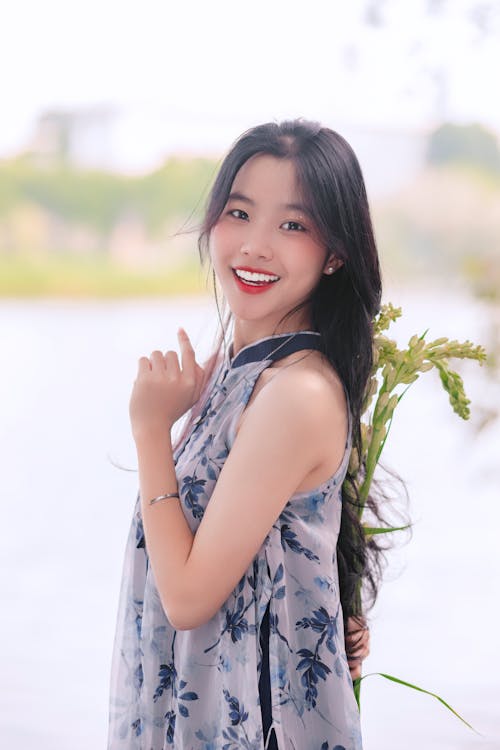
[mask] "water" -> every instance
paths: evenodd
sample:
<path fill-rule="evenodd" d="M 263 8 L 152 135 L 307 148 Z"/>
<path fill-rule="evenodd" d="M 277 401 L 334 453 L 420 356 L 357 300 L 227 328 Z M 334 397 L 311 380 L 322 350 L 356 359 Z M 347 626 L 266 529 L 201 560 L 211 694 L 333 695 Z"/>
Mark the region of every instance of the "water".
<path fill-rule="evenodd" d="M 200 362 L 211 348 L 217 319 L 215 305 L 210 299 L 168 301 L 84 302 L 60 301 L 1 301 L 0 306 L 0 452 L 2 459 L 2 510 L 4 531 L 1 548 L 2 620 L 2 698 L 0 732 L 3 746 L 23 750 L 85 750 L 106 746 L 109 669 L 125 540 L 137 491 L 136 456 L 128 418 L 128 403 L 139 357 L 157 349 L 177 348 L 176 329 L 181 324 L 189 332 Z M 479 738 L 433 698 L 372 675 L 362 682 L 362 719 L 365 750 L 459 750 L 500 748 L 500 657 L 495 635 L 500 610 L 497 530 L 500 526 L 499 481 L 500 424 L 492 424 L 476 435 L 473 419 L 465 423 L 453 413 L 435 372 L 429 372 L 412 385 L 397 409 L 382 461 L 405 479 L 410 495 L 414 534 L 408 545 L 392 554 L 389 574 L 371 618 L 371 654 L 364 664 L 364 674 L 380 670 L 438 693 L 485 736 Z M 453 291 L 413 291 L 395 288 L 384 297 L 403 308 L 404 317 L 389 332 L 401 344 L 431 326 L 427 339 L 444 336 L 486 344 L 488 308 Z M 498 386 L 488 384 L 476 363 L 461 369 L 473 409 L 498 398 Z"/>

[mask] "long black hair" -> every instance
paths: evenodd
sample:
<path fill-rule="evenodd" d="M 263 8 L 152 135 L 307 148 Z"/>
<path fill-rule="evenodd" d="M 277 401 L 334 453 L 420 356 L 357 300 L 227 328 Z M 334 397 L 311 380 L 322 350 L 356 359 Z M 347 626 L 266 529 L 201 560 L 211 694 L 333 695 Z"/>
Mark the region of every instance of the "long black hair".
<path fill-rule="evenodd" d="M 300 199 L 309 211 L 325 249 L 325 261 L 332 251 L 343 262 L 333 274 L 322 274 L 310 297 L 289 311 L 279 323 L 307 305 L 310 310 L 313 329 L 321 333 L 323 352 L 346 386 L 352 414 L 352 453 L 342 491 L 342 516 L 337 548 L 340 595 L 345 627 L 348 617 L 359 617 L 375 603 L 383 566 L 385 546 L 374 536 L 367 539 L 358 515 L 360 478 L 364 474 L 360 423 L 373 365 L 373 319 L 380 310 L 382 291 L 381 270 L 362 171 L 353 149 L 341 135 L 317 122 L 300 118 L 279 123 L 271 122 L 249 128 L 234 142 L 221 164 L 209 194 L 198 238 L 198 248 L 202 264 L 210 264 L 209 241 L 211 232 L 226 205 L 232 184 L 239 169 L 249 158 L 257 154 L 265 154 L 294 163 Z M 228 309 L 224 321 L 218 306 L 221 330 L 217 349 L 207 363 L 205 384 L 210 379 L 221 346 L 225 341 L 225 328 L 232 319 Z M 365 506 L 375 519 L 384 521 L 380 501 L 387 498 L 385 493 L 372 489 Z M 197 408 L 193 408 L 183 432 L 184 436 L 200 409 L 200 397 Z M 212 268 L 214 291 L 217 298 L 215 273 Z M 361 582 L 364 602 L 359 595 Z"/>

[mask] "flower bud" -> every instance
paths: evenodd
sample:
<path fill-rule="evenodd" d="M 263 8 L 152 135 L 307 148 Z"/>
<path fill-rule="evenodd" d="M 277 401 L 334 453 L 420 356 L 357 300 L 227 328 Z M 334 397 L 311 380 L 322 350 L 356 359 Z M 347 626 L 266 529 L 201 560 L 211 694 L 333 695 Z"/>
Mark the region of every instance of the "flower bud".
<path fill-rule="evenodd" d="M 397 394 L 393 394 L 389 400 L 388 405 L 388 410 L 392 413 L 398 404 L 399 398 Z"/>
<path fill-rule="evenodd" d="M 419 353 L 423 350 L 426 345 L 426 343 L 424 339 L 419 339 L 413 348 L 413 352 L 414 354 Z"/>
<path fill-rule="evenodd" d="M 381 411 L 387 404 L 389 400 L 389 393 L 385 390 L 379 397 L 377 401 L 377 411 Z"/>
<path fill-rule="evenodd" d="M 419 338 L 417 334 L 414 334 L 410 339 L 408 343 L 409 348 L 412 348 L 416 346 L 418 342 Z"/>

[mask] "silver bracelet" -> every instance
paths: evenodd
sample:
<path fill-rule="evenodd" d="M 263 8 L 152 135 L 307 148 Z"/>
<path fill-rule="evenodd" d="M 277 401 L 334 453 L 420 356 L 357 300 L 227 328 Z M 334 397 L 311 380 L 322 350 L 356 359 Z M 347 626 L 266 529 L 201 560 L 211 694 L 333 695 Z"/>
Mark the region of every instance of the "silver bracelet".
<path fill-rule="evenodd" d="M 175 497 L 179 498 L 179 494 L 176 492 L 174 493 L 169 493 L 161 495 L 149 501 L 149 505 L 151 505 L 162 500 L 169 498 Z"/>

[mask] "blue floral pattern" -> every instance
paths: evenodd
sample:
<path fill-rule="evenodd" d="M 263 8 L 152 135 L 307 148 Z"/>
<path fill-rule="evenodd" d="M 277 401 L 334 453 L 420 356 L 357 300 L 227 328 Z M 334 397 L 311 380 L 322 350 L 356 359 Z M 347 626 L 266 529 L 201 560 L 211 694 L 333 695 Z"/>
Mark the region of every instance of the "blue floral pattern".
<path fill-rule="evenodd" d="M 360 719 L 346 658 L 336 556 L 341 510 L 341 489 L 351 450 L 351 415 L 349 411 L 349 429 L 342 463 L 333 476 L 311 491 L 294 493 L 290 498 L 245 574 L 217 613 L 206 624 L 191 630 L 176 630 L 168 620 L 161 605 L 145 545 L 138 494 L 125 550 L 111 671 L 108 750 L 265 750 L 267 739 L 263 735 L 258 686 L 262 656 L 259 638 L 260 624 L 269 603 L 269 657 L 273 726 L 280 750 L 362 750 Z M 223 374 L 213 385 L 200 419 L 174 454 L 182 509 L 194 534 L 198 526 L 234 440 L 236 426 L 259 375 L 273 360 L 251 359 L 236 366 L 227 358 L 221 362 Z"/>

